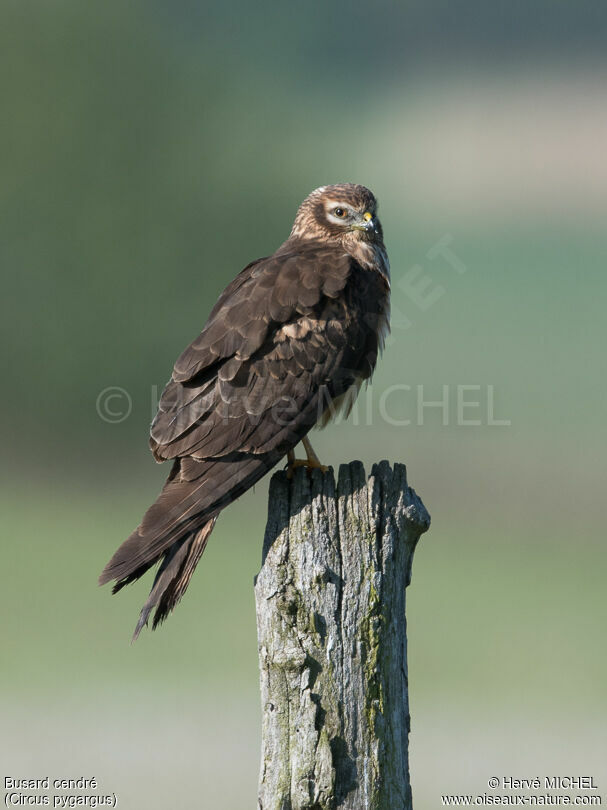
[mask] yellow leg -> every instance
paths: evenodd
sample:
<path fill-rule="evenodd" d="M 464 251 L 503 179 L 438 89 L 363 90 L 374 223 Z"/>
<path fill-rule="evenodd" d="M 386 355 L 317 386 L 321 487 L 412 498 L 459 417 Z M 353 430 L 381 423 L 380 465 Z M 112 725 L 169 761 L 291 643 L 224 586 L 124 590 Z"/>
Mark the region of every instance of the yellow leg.
<path fill-rule="evenodd" d="M 325 474 L 330 468 L 322 464 L 311 445 L 311 443 L 305 436 L 302 441 L 307 457 L 305 460 L 296 458 L 293 450 L 288 451 L 287 456 L 287 477 L 292 479 L 295 468 L 303 466 L 309 470 L 314 469 L 319 469 Z"/>
<path fill-rule="evenodd" d="M 329 467 L 322 464 L 315 452 L 308 438 L 304 437 L 302 441 L 307 455 L 307 466 L 311 469 L 320 469 L 324 473 L 328 471 Z"/>

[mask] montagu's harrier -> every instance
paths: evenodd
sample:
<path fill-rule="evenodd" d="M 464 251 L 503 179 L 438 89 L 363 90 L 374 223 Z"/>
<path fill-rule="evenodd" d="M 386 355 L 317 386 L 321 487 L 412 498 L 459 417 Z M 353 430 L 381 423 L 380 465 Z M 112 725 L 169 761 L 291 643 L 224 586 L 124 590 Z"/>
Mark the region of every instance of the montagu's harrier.
<path fill-rule="evenodd" d="M 250 263 L 221 294 L 201 334 L 178 358 L 151 427 L 150 446 L 156 461 L 172 460 L 171 472 L 160 494 L 132 535 L 120 546 L 101 574 L 100 584 L 115 580 L 114 593 L 143 575 L 151 566 L 161 561 L 149 596 L 142 610 L 134 634 L 135 639 L 154 608 L 153 627 L 167 617 L 185 591 L 221 510 L 250 488 L 286 455 L 290 465 L 321 466 L 306 437 L 313 426 L 330 418 L 337 408 L 350 405 L 361 383 L 370 378 L 389 325 L 389 267 L 374 195 L 362 185 L 340 184 L 317 188 L 301 203 L 289 238 L 270 256 Z M 302 440 L 308 460 L 296 461 L 292 450 Z"/>

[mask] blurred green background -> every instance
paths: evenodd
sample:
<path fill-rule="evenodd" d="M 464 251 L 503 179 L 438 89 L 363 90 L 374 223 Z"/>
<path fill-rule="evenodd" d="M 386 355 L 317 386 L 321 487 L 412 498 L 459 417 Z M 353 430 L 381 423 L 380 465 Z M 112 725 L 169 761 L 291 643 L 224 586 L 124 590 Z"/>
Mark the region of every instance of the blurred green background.
<path fill-rule="evenodd" d="M 604 473 L 607 130 L 605 38 L 607 5 L 595 3 L 388 2 L 230 3 L 3 0 L 0 13 L 2 339 L 3 343 L 2 614 L 1 770 L 10 777 L 92 777 L 125 808 L 238 808 L 255 806 L 260 731 L 253 579 L 259 567 L 266 506 L 267 480 L 223 514 L 186 597 L 166 626 L 129 647 L 130 634 L 150 582 L 140 583 L 115 598 L 95 585 L 98 572 L 153 499 L 166 474 L 149 456 L 146 437 L 156 400 L 180 351 L 197 335 L 223 286 L 252 258 L 270 253 L 287 237 L 298 202 L 317 185 L 343 181 L 364 182 L 378 195 L 393 274 L 393 333 L 381 364 L 353 422 L 331 426 L 314 441 L 324 462 L 401 460 L 432 515 L 432 527 L 418 548 L 408 596 L 412 781 L 417 809 L 439 807 L 442 792 L 483 793 L 491 775 L 602 774 L 607 755 L 604 731 L 606 702 Z M 418 408 L 417 397 L 447 406 Z"/>

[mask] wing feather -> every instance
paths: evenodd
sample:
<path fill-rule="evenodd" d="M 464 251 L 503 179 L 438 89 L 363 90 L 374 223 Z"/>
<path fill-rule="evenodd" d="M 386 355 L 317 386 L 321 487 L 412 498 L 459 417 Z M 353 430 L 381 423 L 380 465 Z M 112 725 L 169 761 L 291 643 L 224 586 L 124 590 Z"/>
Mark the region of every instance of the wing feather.
<path fill-rule="evenodd" d="M 329 400 L 340 397 L 355 383 L 368 363 L 360 354 L 368 351 L 369 331 L 361 312 L 370 305 L 353 283 L 346 289 L 353 272 L 363 273 L 349 256 L 337 248 L 310 244 L 292 247 L 247 267 L 230 293 L 224 293 L 203 332 L 179 358 L 172 377 L 160 401 L 159 411 L 151 429 L 151 445 L 158 460 L 188 456 L 198 461 L 219 459 L 240 451 L 258 455 L 276 451 L 285 452 L 297 443 L 321 417 Z"/>

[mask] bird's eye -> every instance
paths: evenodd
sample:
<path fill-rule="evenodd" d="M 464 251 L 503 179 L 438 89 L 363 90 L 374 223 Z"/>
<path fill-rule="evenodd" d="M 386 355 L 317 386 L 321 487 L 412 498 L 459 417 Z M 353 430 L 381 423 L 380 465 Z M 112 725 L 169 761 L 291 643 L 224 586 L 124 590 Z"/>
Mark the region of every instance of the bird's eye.
<path fill-rule="evenodd" d="M 339 207 L 336 207 L 333 211 L 334 215 L 340 218 L 344 218 L 347 214 L 347 210 L 343 208 Z"/>

